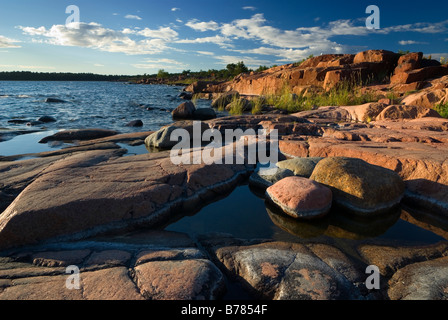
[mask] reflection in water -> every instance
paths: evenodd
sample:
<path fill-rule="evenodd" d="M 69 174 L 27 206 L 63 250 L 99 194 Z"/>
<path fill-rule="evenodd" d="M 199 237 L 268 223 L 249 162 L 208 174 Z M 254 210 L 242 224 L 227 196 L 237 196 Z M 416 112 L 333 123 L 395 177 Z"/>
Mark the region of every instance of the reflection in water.
<path fill-rule="evenodd" d="M 419 227 L 434 233 L 447 240 L 448 240 L 448 217 L 440 216 L 442 215 L 437 215 L 426 212 L 412 211 L 406 208 L 402 213 L 401 219 Z"/>
<path fill-rule="evenodd" d="M 326 235 L 336 238 L 340 238 L 356 240 L 360 240 L 379 237 L 384 234 L 397 223 L 400 218 L 401 210 L 396 208 L 383 214 L 370 217 L 362 217 L 347 213 L 341 210 L 334 210 L 331 214 L 331 220 L 330 225 L 326 232 Z"/>
<path fill-rule="evenodd" d="M 269 216 L 274 224 L 278 227 L 285 231 L 302 239 L 306 239 L 315 238 L 323 235 L 327 229 L 329 225 L 329 221 L 328 216 L 323 218 L 311 221 L 309 220 L 301 220 L 295 219 L 285 214 L 270 204 L 266 202 L 266 209 Z"/>
<path fill-rule="evenodd" d="M 417 220 L 407 212 L 399 208 L 392 210 L 387 213 L 370 217 L 363 217 L 357 216 L 340 209 L 333 209 L 326 217 L 314 220 L 300 220 L 292 218 L 283 213 L 280 209 L 267 203 L 267 211 L 273 223 L 283 230 L 301 239 L 313 239 L 321 236 L 335 239 L 356 240 L 379 239 L 402 242 L 411 243 L 429 244 L 441 241 L 448 235 L 447 231 L 442 232 L 440 228 L 433 225 L 422 223 Z"/>
<path fill-rule="evenodd" d="M 271 219 L 277 226 L 290 233 L 300 238 L 305 239 L 314 238 L 320 236 L 327 236 L 333 238 L 338 238 L 356 240 L 360 240 L 379 237 L 392 227 L 398 220 L 401 214 L 400 210 L 396 210 L 383 215 L 369 218 L 355 216 L 347 213 L 341 210 L 332 210 L 329 215 L 323 218 L 314 220 L 300 220 L 292 218 L 286 215 L 277 208 L 267 203 L 267 210 Z"/>
<path fill-rule="evenodd" d="M 269 239 L 283 241 L 290 241 L 335 239 L 352 240 L 359 241 L 369 239 L 379 239 L 396 242 L 420 244 L 432 244 L 444 239 L 428 228 L 424 228 L 399 218 L 404 216 L 401 209 L 397 209 L 385 214 L 369 218 L 353 216 L 341 210 L 334 209 L 325 217 L 314 220 L 299 220 L 288 216 L 279 209 L 266 203 L 262 191 L 251 188 L 247 185 L 238 187 L 226 197 L 204 207 L 194 214 L 177 218 L 164 226 L 164 230 L 182 232 L 193 234 L 202 234 L 210 232 L 219 232 L 231 234 L 237 238 L 256 239 Z"/>

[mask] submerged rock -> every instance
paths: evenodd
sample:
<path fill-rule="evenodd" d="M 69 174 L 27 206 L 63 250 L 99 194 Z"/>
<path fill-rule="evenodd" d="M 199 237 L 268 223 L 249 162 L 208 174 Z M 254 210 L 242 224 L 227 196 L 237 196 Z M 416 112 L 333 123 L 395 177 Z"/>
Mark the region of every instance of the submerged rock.
<path fill-rule="evenodd" d="M 310 178 L 315 181 L 327 186 L 333 191 L 333 198 L 336 203 L 360 215 L 368 215 L 387 211 L 399 204 L 404 196 L 405 186 L 398 174 L 392 171 L 378 166 L 372 165 L 360 159 L 340 157 L 330 157 L 320 161 L 316 166 Z"/>
<path fill-rule="evenodd" d="M 38 118 L 38 121 L 45 123 L 55 122 L 57 121 L 54 117 L 50 116 L 43 116 Z"/>
<path fill-rule="evenodd" d="M 25 125 L 30 126 L 36 126 L 41 125 L 44 123 L 40 121 L 30 121 Z"/>
<path fill-rule="evenodd" d="M 68 101 L 60 100 L 62 99 L 52 98 L 47 98 L 45 101 L 45 103 L 65 103 Z"/>
<path fill-rule="evenodd" d="M 20 119 L 11 119 L 13 120 L 8 120 L 8 123 L 15 124 L 25 124 L 29 122 L 30 122 L 30 120 Z"/>
<path fill-rule="evenodd" d="M 142 127 L 143 125 L 143 124 L 142 120 L 134 120 L 126 124 L 127 127 Z"/>
<path fill-rule="evenodd" d="M 281 180 L 266 190 L 267 198 L 282 209 L 286 213 L 294 218 L 310 219 L 324 216 L 330 211 L 332 203 L 332 193 L 330 189 L 314 181 L 305 178 L 293 176 L 295 177 L 288 177 Z"/>

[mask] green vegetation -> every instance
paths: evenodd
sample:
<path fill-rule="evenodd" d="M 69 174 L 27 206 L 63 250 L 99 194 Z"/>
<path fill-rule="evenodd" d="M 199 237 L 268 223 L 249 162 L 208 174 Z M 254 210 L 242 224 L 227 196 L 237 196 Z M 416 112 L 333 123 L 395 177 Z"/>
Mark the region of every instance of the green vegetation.
<path fill-rule="evenodd" d="M 399 101 L 399 96 L 392 90 L 393 91 L 389 91 L 386 95 L 386 98 L 391 100 L 391 104 L 397 104 Z"/>
<path fill-rule="evenodd" d="M 244 100 L 239 98 L 235 95 L 234 95 L 231 102 L 229 112 L 232 115 L 242 115 L 244 112 L 245 101 Z"/>
<path fill-rule="evenodd" d="M 170 76 L 170 74 L 163 69 L 161 69 L 158 71 L 157 78 L 160 79 L 168 79 Z"/>
<path fill-rule="evenodd" d="M 290 113 L 294 113 L 309 110 L 323 106 L 341 106 L 358 105 L 378 101 L 379 97 L 370 92 L 363 92 L 360 85 L 355 85 L 349 82 L 344 82 L 343 84 L 326 92 L 318 92 L 303 94 L 295 94 L 286 83 L 279 94 L 270 94 L 261 96 L 252 100 L 252 114 L 260 114 L 264 106 L 270 106 L 276 109 L 284 110 Z M 244 105 L 241 103 L 232 103 L 230 113 L 233 114 L 242 114 Z M 390 100 L 398 98 L 389 96 Z M 235 99 L 237 100 L 242 101 L 241 99 Z"/>
<path fill-rule="evenodd" d="M 448 101 L 447 103 L 441 104 L 436 105 L 434 108 L 443 118 L 447 118 L 448 120 Z"/>
<path fill-rule="evenodd" d="M 253 99 L 255 100 L 251 101 L 252 107 L 252 114 L 257 115 L 257 114 L 261 114 L 262 112 L 263 107 L 264 99 L 259 98 L 257 99 Z"/>
<path fill-rule="evenodd" d="M 443 65 L 448 65 L 448 58 L 444 57 L 441 57 L 440 59 L 440 63 Z"/>
<path fill-rule="evenodd" d="M 157 74 L 129 75 L 101 75 L 89 73 L 50 73 L 23 71 L 0 72 L 0 80 L 7 81 L 124 81 L 137 83 L 142 80 L 151 80 L 155 83 L 162 83 L 174 85 L 188 85 L 197 81 L 227 81 L 232 79 L 242 73 L 252 72 L 253 70 L 249 69 L 242 60 L 241 62 L 228 64 L 225 69 L 218 70 L 212 69 L 205 71 L 201 70 L 196 72 L 189 70 L 185 70 L 179 73 L 170 73 L 161 68 Z M 266 66 L 261 66 L 255 71 L 259 72 L 270 68 Z"/>

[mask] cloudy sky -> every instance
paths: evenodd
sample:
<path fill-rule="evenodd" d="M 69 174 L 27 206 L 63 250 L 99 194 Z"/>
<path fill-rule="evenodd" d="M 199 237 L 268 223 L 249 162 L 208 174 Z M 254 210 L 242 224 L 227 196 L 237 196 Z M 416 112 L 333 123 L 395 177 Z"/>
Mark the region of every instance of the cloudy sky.
<path fill-rule="evenodd" d="M 150 74 L 162 69 L 169 71 L 221 69 L 229 63 L 243 61 L 252 68 L 262 65 L 284 64 L 300 60 L 312 54 L 317 55 L 329 53 L 351 53 L 372 49 L 421 51 L 438 59 L 442 56 L 448 57 L 448 2 L 442 1 L 425 6 L 421 1 L 342 1 L 228 0 L 224 1 L 208 0 L 173 1 L 133 0 L 89 0 L 0 0 L 0 71 L 24 70 L 50 72 L 90 72 L 102 74 Z M 366 20 L 372 13 L 366 13 L 366 8 L 374 3 L 380 10 L 380 30 L 366 29 Z M 80 23 L 66 24 L 72 13 L 66 13 L 66 8 L 71 5 L 78 6 L 80 14 Z"/>

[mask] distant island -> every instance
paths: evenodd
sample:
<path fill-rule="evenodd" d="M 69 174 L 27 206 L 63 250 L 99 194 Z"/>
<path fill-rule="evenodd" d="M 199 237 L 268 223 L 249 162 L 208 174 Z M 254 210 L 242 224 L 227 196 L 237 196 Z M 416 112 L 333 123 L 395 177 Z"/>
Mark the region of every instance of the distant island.
<path fill-rule="evenodd" d="M 116 81 L 136 83 L 148 83 L 159 84 L 182 85 L 188 85 L 198 80 L 213 81 L 227 81 L 232 79 L 239 74 L 255 71 L 263 71 L 269 69 L 267 66 L 261 66 L 256 70 L 249 69 L 242 61 L 235 64 L 228 64 L 225 69 L 218 70 L 212 69 L 205 71 L 202 70 L 198 71 L 185 70 L 178 73 L 170 73 L 161 68 L 156 74 L 130 75 L 104 75 L 91 73 L 45 72 L 19 71 L 6 71 L 0 72 L 0 81 Z"/>

